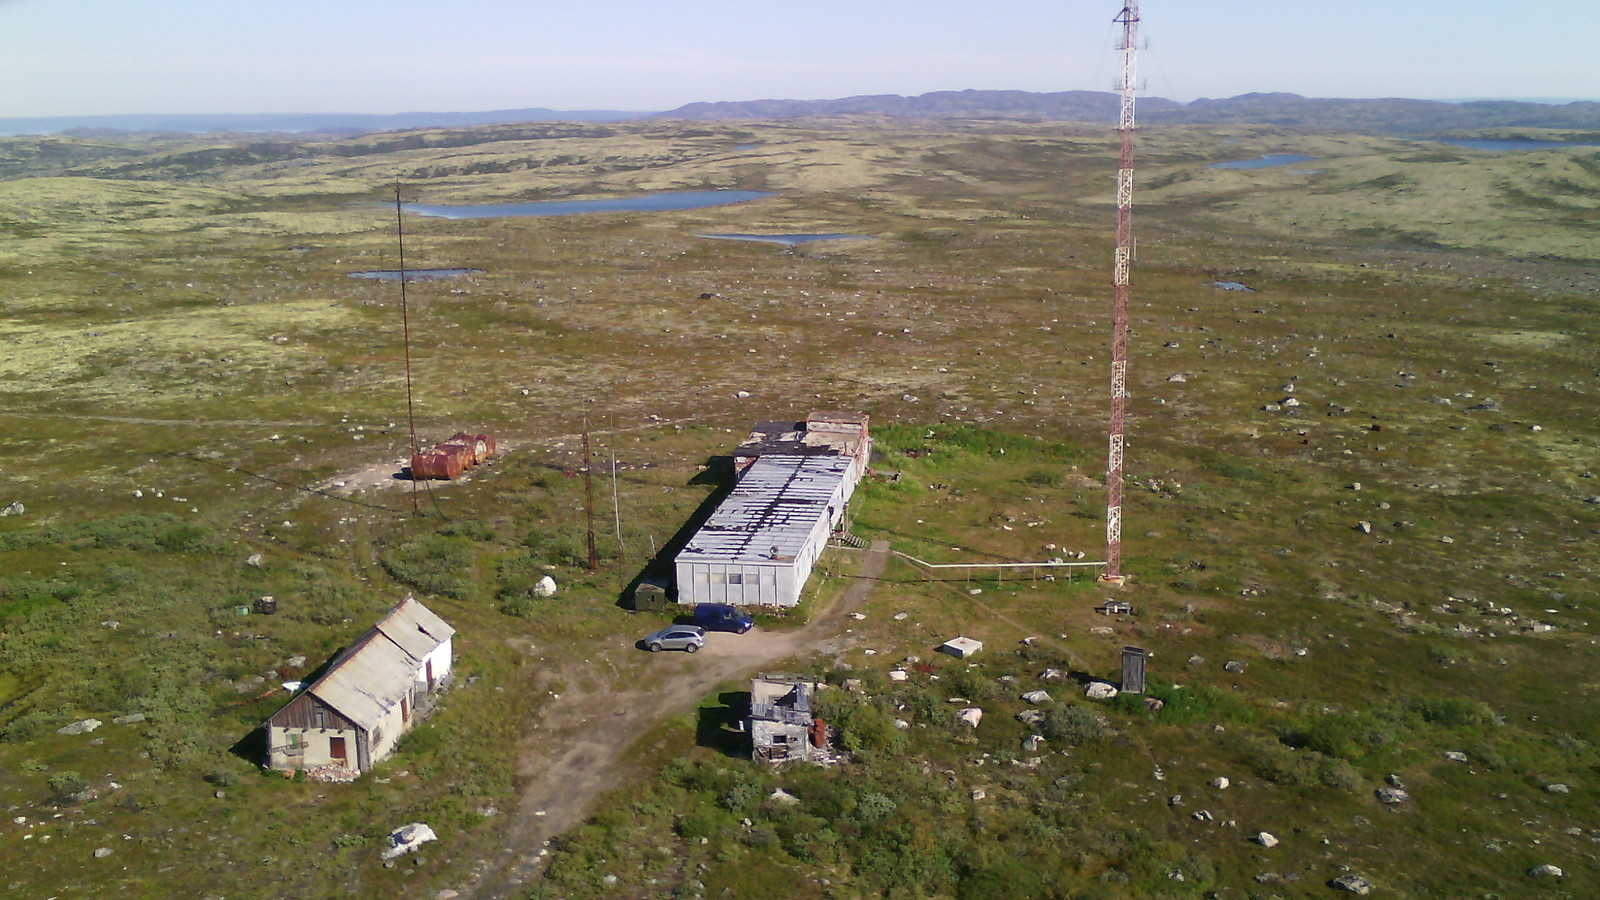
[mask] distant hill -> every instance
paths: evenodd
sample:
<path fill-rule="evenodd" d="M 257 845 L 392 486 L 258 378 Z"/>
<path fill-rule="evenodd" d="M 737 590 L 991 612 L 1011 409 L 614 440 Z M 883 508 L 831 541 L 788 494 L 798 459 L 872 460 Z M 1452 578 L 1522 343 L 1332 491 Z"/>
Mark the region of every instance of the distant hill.
<path fill-rule="evenodd" d="M 254 133 L 348 135 L 413 128 L 456 127 L 550 121 L 606 122 L 638 118 L 645 113 L 604 110 L 562 111 L 540 108 L 475 112 L 416 112 L 380 115 L 356 114 L 155 114 L 21 118 L 0 118 L 0 135 L 36 135 L 70 133 L 82 136 L 146 133 L 203 134 L 212 133 Z"/>
<path fill-rule="evenodd" d="M 1515 101 L 1475 101 L 1462 103 L 1401 99 L 1320 99 L 1285 93 L 1253 93 L 1225 99 L 1201 99 L 1185 105 L 1160 97 L 1139 97 L 1139 119 L 1146 124 L 1266 124 L 1290 127 L 1402 134 L 1416 134 L 1503 128 L 1538 128 L 1600 130 L 1600 103 L 1584 101 L 1555 105 Z M 855 115 L 921 118 L 1011 116 L 1096 122 L 1115 121 L 1121 105 L 1115 93 L 1079 91 L 1052 93 L 968 90 L 956 92 L 936 92 L 913 97 L 874 95 L 815 101 L 781 100 L 695 103 L 657 114 L 653 118 L 699 120 L 762 119 Z"/>
<path fill-rule="evenodd" d="M 1083 91 L 1049 93 L 967 90 L 934 92 L 912 97 L 896 95 L 868 95 L 829 100 L 775 100 L 693 103 L 674 110 L 655 114 L 654 118 L 699 120 L 766 119 L 851 115 L 876 115 L 906 118 L 1017 116 L 1080 121 L 1110 121 L 1119 116 L 1120 98 L 1115 93 Z M 1181 110 L 1181 103 L 1153 97 L 1139 99 L 1142 111 Z"/>
<path fill-rule="evenodd" d="M 0 135 L 39 135 L 68 133 L 90 137 L 134 133 L 251 133 L 349 135 L 417 128 L 453 128 L 537 122 L 614 122 L 642 118 L 697 121 L 765 120 L 859 115 L 922 119 L 1003 117 L 1086 122 L 1113 122 L 1118 116 L 1121 101 L 1115 93 L 1087 91 L 1046 92 L 965 90 L 933 92 L 911 97 L 889 94 L 821 100 L 777 100 L 698 102 L 660 113 L 599 110 L 561 111 L 541 108 L 469 112 L 421 112 L 386 115 L 338 114 L 141 115 L 0 119 Z M 1290 93 L 1252 93 L 1224 99 L 1200 99 L 1186 105 L 1160 97 L 1139 97 L 1139 119 L 1146 124 L 1257 124 L 1383 134 L 1436 135 L 1492 129 L 1543 128 L 1600 132 L 1600 103 L 1582 100 L 1561 104 L 1482 100 L 1456 103 L 1430 100 L 1309 98 Z"/>

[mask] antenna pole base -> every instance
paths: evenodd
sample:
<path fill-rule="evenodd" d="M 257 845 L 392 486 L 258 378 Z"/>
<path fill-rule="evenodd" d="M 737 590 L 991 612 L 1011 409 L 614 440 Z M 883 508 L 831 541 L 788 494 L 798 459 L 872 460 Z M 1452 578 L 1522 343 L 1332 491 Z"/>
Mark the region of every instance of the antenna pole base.
<path fill-rule="evenodd" d="M 1103 574 L 1097 577 L 1097 582 L 1106 585 L 1116 587 L 1123 587 L 1129 582 L 1130 578 L 1126 575 L 1111 575 Z"/>

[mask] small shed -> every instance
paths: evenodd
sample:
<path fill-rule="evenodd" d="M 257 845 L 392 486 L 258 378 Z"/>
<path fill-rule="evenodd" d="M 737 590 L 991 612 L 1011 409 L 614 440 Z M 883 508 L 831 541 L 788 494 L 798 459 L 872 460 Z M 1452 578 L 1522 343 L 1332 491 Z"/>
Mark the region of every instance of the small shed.
<path fill-rule="evenodd" d="M 752 681 L 750 725 L 753 759 L 775 764 L 795 760 L 822 762 L 828 757 L 825 738 L 826 725 L 812 714 L 812 699 L 816 686 L 811 680 L 792 676 L 764 674 Z"/>
<path fill-rule="evenodd" d="M 364 773 L 392 751 L 400 736 L 431 710 L 438 696 L 452 681 L 452 640 L 455 630 L 418 601 L 409 596 L 333 660 L 325 672 L 267 721 L 269 765 L 277 769 L 309 769 L 331 766 Z"/>
<path fill-rule="evenodd" d="M 667 586 L 650 580 L 641 580 L 635 587 L 630 598 L 630 608 L 635 611 L 655 611 L 667 609 L 671 604 L 668 594 Z"/>

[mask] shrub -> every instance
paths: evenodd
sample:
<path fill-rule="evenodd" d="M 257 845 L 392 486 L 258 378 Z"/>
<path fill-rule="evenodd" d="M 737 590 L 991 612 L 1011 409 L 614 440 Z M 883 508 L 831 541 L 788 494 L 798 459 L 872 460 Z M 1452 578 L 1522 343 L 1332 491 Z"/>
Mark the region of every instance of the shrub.
<path fill-rule="evenodd" d="M 1109 721 L 1098 711 L 1075 705 L 1062 705 L 1050 709 L 1039 724 L 1039 732 L 1046 740 L 1068 746 L 1076 746 L 1103 741 L 1110 733 Z"/>
<path fill-rule="evenodd" d="M 47 782 L 57 802 L 64 802 L 88 789 L 89 785 L 76 771 L 62 771 L 50 776 Z"/>
<path fill-rule="evenodd" d="M 1427 697 L 1423 698 L 1411 698 L 1405 701 L 1405 708 L 1421 717 L 1426 722 L 1448 728 L 1474 727 L 1490 724 L 1494 719 L 1493 710 L 1482 702 L 1458 697 Z"/>

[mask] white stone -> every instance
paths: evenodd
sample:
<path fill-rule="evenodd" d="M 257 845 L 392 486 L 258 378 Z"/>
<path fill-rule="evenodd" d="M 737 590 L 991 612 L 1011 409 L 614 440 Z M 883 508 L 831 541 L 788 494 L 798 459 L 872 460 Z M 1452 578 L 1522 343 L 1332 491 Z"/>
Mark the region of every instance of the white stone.
<path fill-rule="evenodd" d="M 983 716 L 983 710 L 975 707 L 968 707 L 960 710 L 957 714 L 958 720 L 974 728 L 977 728 Z"/>
<path fill-rule="evenodd" d="M 1210 783 L 1212 787 L 1218 790 L 1226 790 L 1232 784 L 1227 777 L 1221 776 L 1212 779 Z"/>
<path fill-rule="evenodd" d="M 1561 868 L 1548 864 L 1542 864 L 1528 870 L 1527 874 L 1532 877 L 1564 877 L 1564 872 Z"/>
<path fill-rule="evenodd" d="M 794 805 L 800 802 L 798 797 L 789 793 L 781 788 L 776 788 L 769 796 L 773 801 L 783 805 Z"/>
<path fill-rule="evenodd" d="M 1053 702 L 1050 696 L 1045 690 L 1036 690 L 1023 693 L 1020 698 L 1028 703 L 1036 705 Z"/>
<path fill-rule="evenodd" d="M 534 596 L 542 598 L 547 598 L 556 594 L 557 590 L 557 585 L 554 579 L 548 575 L 544 575 L 532 590 Z"/>
<path fill-rule="evenodd" d="M 1279 844 L 1279 839 L 1270 833 L 1263 831 L 1254 836 L 1254 841 L 1265 848 L 1273 848 Z"/>
<path fill-rule="evenodd" d="M 1119 692 L 1115 687 L 1107 683 L 1101 682 L 1094 682 L 1089 684 L 1085 691 L 1085 695 L 1088 699 L 1099 700 L 1108 700 L 1117 696 Z"/>
<path fill-rule="evenodd" d="M 389 835 L 390 847 L 382 853 L 383 860 L 391 860 L 416 850 L 423 844 L 437 839 L 435 832 L 425 823 L 411 823 L 395 830 Z"/>
<path fill-rule="evenodd" d="M 905 670 L 896 669 L 898 670 L 891 670 L 888 674 L 889 679 L 893 682 L 906 682 L 909 677 L 909 673 Z"/>
<path fill-rule="evenodd" d="M 100 720 L 89 718 L 72 723 L 57 730 L 57 734 L 68 735 L 79 735 L 91 732 L 97 729 L 102 723 Z"/>

